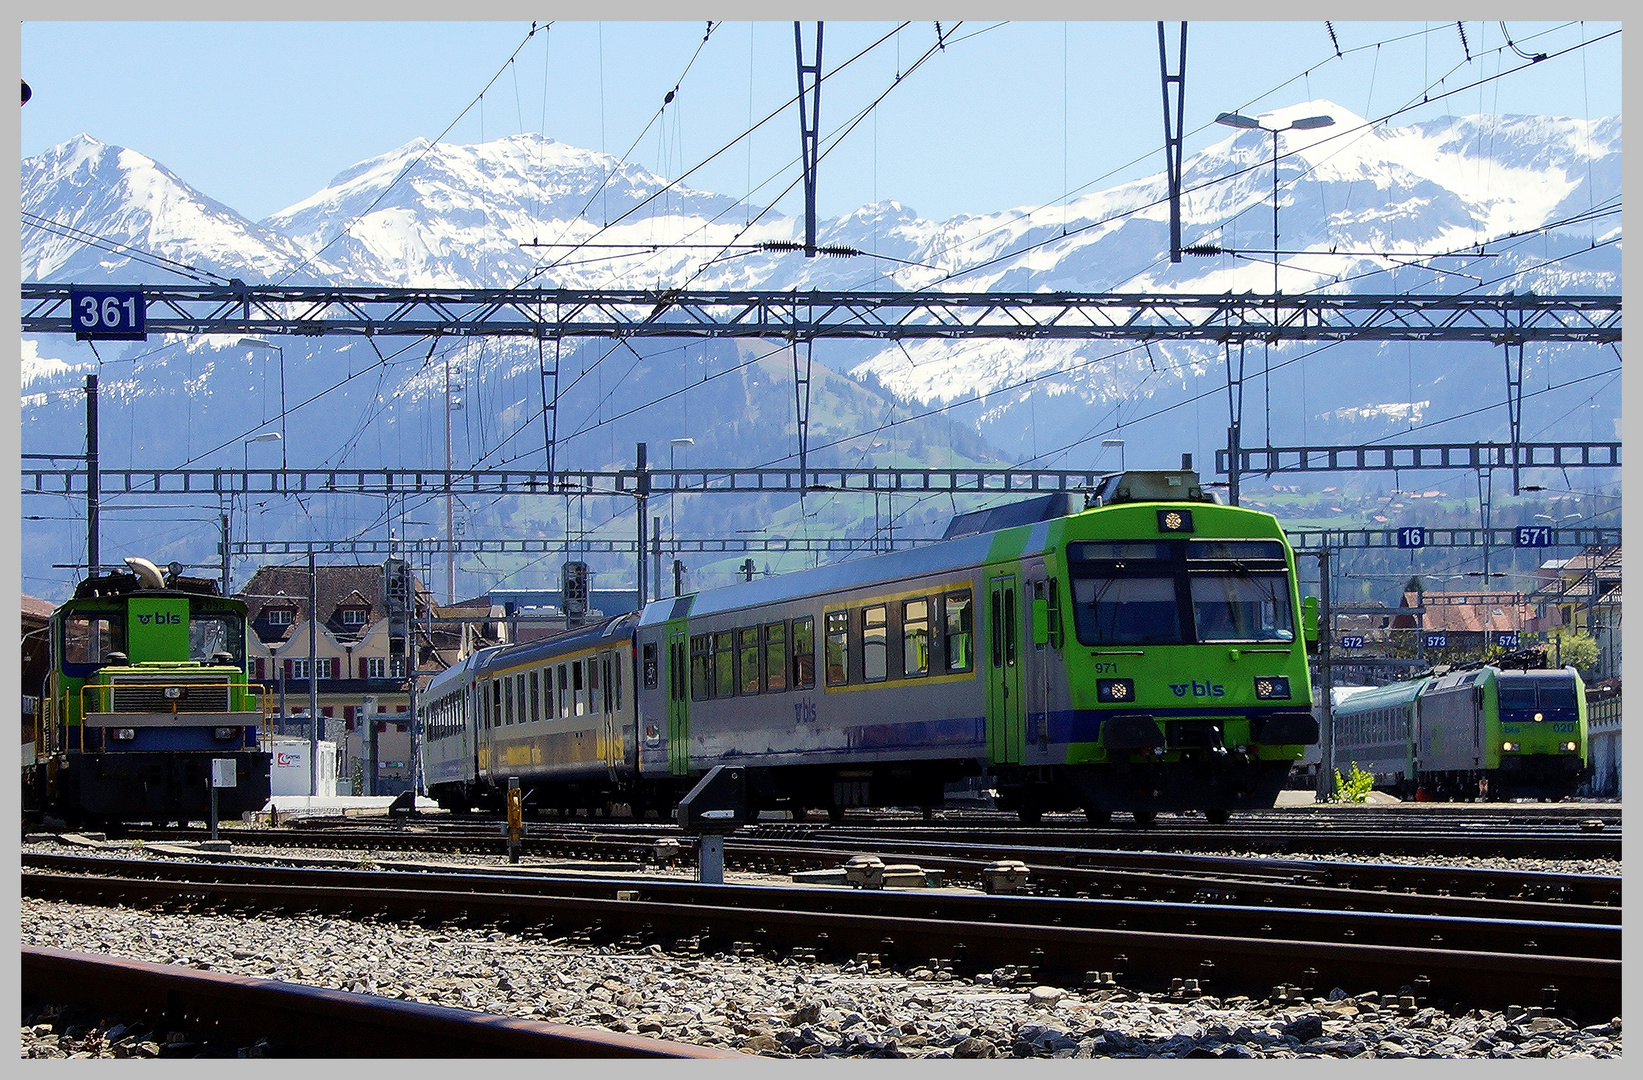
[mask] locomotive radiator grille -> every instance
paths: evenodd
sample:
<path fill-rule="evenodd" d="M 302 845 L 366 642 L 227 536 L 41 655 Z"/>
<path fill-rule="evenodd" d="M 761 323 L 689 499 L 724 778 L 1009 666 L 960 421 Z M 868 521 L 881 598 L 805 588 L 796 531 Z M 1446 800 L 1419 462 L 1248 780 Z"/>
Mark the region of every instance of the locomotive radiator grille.
<path fill-rule="evenodd" d="M 227 712 L 229 708 L 229 689 L 227 681 L 216 683 L 182 682 L 174 680 L 155 680 L 139 682 L 115 681 L 112 690 L 112 712 L 127 713 L 198 712 Z"/>

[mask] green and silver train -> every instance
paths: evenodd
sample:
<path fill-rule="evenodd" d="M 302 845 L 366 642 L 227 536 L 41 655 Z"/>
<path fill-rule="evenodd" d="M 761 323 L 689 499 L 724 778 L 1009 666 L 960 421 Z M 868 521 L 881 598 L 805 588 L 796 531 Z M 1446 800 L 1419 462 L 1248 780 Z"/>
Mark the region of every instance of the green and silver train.
<path fill-rule="evenodd" d="M 1573 794 L 1588 776 L 1588 724 L 1584 683 L 1574 668 L 1514 670 L 1484 664 L 1362 691 L 1333 706 L 1333 760 L 1343 775 L 1354 765 L 1375 777 L 1376 787 L 1409 798 L 1560 798 Z"/>
<path fill-rule="evenodd" d="M 1272 515 L 1214 503 L 1193 472 L 1127 472 L 1110 476 L 1087 499 L 1067 492 L 957 517 L 940 543 L 651 602 L 639 613 L 563 639 L 487 650 L 438 678 L 423 698 L 436 704 L 427 758 L 431 788 L 454 805 L 498 802 L 509 778 L 517 778 L 537 806 L 627 804 L 665 810 L 717 764 L 745 769 L 751 809 L 823 810 L 836 817 L 849 807 L 940 805 L 945 784 L 977 776 L 1026 821 L 1051 810 L 1082 810 L 1095 822 L 1121 810 L 1146 823 L 1160 810 L 1195 810 L 1221 822 L 1234 810 L 1271 807 L 1292 764 L 1317 737 L 1293 555 Z"/>
<path fill-rule="evenodd" d="M 270 756 L 260 741 L 269 728 L 261 694 L 247 681 L 245 604 L 238 599 L 221 596 L 212 580 L 182 577 L 174 564 L 168 577 L 147 559 L 127 558 L 130 571 L 88 577 L 50 618 L 50 668 L 43 686 L 31 760 L 24 761 L 25 809 L 76 824 L 205 820 L 209 815 L 213 760 L 232 762 L 233 785 L 218 788 L 218 813 L 229 817 L 263 808 L 270 797 Z"/>

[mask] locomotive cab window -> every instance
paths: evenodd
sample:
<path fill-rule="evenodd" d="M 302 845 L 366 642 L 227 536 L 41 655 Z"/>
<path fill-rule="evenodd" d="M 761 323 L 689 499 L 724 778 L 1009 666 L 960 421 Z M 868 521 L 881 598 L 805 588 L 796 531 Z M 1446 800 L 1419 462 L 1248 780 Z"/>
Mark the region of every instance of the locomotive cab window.
<path fill-rule="evenodd" d="M 1149 644 L 1178 644 L 1184 641 L 1174 577 L 1094 577 L 1074 576 L 1073 581 L 1075 628 L 1079 642 L 1088 645 Z"/>
<path fill-rule="evenodd" d="M 1191 598 L 1198 641 L 1261 641 L 1292 642 L 1294 638 L 1288 576 L 1284 573 L 1194 573 L 1191 578 Z"/>
<path fill-rule="evenodd" d="M 110 652 L 126 650 L 123 619 L 107 615 L 69 615 L 62 622 L 62 641 L 63 659 L 66 664 L 103 664 Z"/>
<path fill-rule="evenodd" d="M 238 614 L 221 612 L 191 614 L 189 622 L 189 659 L 209 664 L 217 652 L 229 652 L 236 666 L 243 666 L 245 638 L 243 621 Z"/>

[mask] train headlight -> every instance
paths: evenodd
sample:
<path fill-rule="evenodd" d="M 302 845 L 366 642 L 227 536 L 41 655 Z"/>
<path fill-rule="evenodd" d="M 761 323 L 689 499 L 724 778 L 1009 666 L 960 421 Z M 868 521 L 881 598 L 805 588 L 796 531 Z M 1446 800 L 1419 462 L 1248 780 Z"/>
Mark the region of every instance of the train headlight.
<path fill-rule="evenodd" d="M 1533 716 L 1533 720 L 1537 723 L 1543 721 L 1543 713 L 1537 711 Z"/>
<path fill-rule="evenodd" d="M 212 730 L 214 738 L 221 741 L 225 741 L 233 739 L 239 736 L 241 729 L 236 727 L 217 727 Z"/>
<path fill-rule="evenodd" d="M 1502 750 L 1505 752 L 1514 752 L 1520 749 L 1521 744 L 1513 741 L 1505 741 L 1502 745 Z"/>
<path fill-rule="evenodd" d="M 1159 531 L 1167 533 L 1190 533 L 1194 532 L 1192 510 L 1170 508 L 1157 510 L 1157 522 Z"/>
<path fill-rule="evenodd" d="M 1289 677 L 1275 676 L 1257 677 L 1254 681 L 1255 697 L 1260 700 L 1288 700 L 1291 696 Z"/>
<path fill-rule="evenodd" d="M 113 739 L 117 741 L 133 741 L 136 733 L 134 728 L 115 728 L 109 730 Z"/>
<path fill-rule="evenodd" d="M 1135 700 L 1134 682 L 1130 679 L 1098 679 L 1097 684 L 1097 694 L 1099 702 L 1109 704 L 1119 704 L 1130 703 Z"/>
<path fill-rule="evenodd" d="M 1562 743 L 1562 749 L 1569 752 L 1573 752 L 1577 750 L 1577 743 L 1573 741 Z"/>
<path fill-rule="evenodd" d="M 181 700 L 185 695 L 182 687 L 171 686 L 163 688 L 163 697 L 167 700 Z"/>

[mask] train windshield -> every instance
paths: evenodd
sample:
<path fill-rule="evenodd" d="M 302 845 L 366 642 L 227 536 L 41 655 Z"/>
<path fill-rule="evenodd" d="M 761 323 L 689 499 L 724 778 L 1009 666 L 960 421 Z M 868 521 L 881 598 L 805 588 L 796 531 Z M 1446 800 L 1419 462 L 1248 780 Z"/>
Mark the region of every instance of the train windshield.
<path fill-rule="evenodd" d="M 203 663 L 212 663 L 216 652 L 228 652 L 233 658 L 233 664 L 244 666 L 244 636 L 243 621 L 239 615 L 231 613 L 195 613 L 190 616 L 189 631 L 189 659 Z"/>
<path fill-rule="evenodd" d="M 70 614 L 63 619 L 61 634 L 63 661 L 68 664 L 85 664 L 102 665 L 111 652 L 126 650 L 124 619 L 118 616 L 100 613 L 96 614 Z"/>
<path fill-rule="evenodd" d="M 1190 576 L 1193 613 L 1198 641 L 1263 641 L 1292 642 L 1294 635 L 1287 574 L 1282 573 L 1233 573 L 1195 573 Z"/>
<path fill-rule="evenodd" d="M 1173 576 L 1157 577 L 1122 576 L 1106 578 L 1078 577 L 1073 580 L 1075 623 L 1078 639 L 1085 645 L 1151 644 L 1178 644 L 1184 642 Z"/>
<path fill-rule="evenodd" d="M 1519 677 L 1501 677 L 1497 682 L 1498 707 L 1502 710 L 1521 711 L 1577 708 L 1575 684 L 1573 678 L 1566 677 Z"/>

